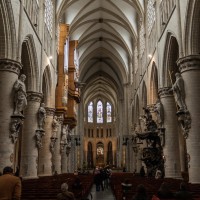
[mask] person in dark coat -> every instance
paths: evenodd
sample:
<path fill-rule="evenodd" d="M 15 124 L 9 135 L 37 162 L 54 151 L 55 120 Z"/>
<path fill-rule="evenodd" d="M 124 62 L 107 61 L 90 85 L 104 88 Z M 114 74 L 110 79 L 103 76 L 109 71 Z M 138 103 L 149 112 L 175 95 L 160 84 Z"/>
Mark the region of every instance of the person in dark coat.
<path fill-rule="evenodd" d="M 180 187 L 180 191 L 176 192 L 174 195 L 175 199 L 186 200 L 192 200 L 193 198 L 192 197 L 192 193 L 187 190 L 187 186 L 186 183 L 182 182 L 181 181 Z"/>
<path fill-rule="evenodd" d="M 145 187 L 143 186 L 145 185 L 139 184 L 136 189 L 136 194 L 133 196 L 132 200 L 148 200 L 147 192 Z"/>
<path fill-rule="evenodd" d="M 165 199 L 166 197 L 166 199 L 171 198 L 173 198 L 173 194 L 169 187 L 169 185 L 165 182 L 163 182 L 160 187 L 157 193 L 158 197 L 161 198 Z"/>

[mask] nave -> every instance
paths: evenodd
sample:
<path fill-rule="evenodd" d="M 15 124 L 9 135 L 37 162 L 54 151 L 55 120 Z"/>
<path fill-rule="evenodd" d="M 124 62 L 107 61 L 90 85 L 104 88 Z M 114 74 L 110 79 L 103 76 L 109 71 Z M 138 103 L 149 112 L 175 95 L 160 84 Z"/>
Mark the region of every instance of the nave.
<path fill-rule="evenodd" d="M 147 191 L 147 194 L 150 199 L 155 194 L 156 194 L 161 184 L 164 182 L 168 183 L 170 185 L 170 189 L 174 192 L 178 191 L 180 184 L 183 180 L 179 179 L 174 179 L 170 178 L 160 179 L 157 180 L 154 178 L 141 177 L 138 175 L 133 176 L 133 173 L 126 172 L 124 173 L 118 172 L 114 172 L 110 180 L 110 188 L 96 192 L 96 187 L 94 183 L 94 174 L 75 175 L 71 173 L 53 176 L 41 177 L 39 179 L 29 180 L 22 180 L 22 200 L 56 200 L 56 196 L 60 191 L 60 187 L 62 183 L 67 182 L 69 186 L 69 191 L 71 191 L 75 194 L 76 200 L 81 200 L 85 199 L 92 200 L 103 200 L 101 199 L 110 200 L 121 200 L 125 198 L 127 200 L 131 200 L 135 193 L 137 185 L 142 184 L 144 185 Z M 187 183 L 189 191 L 193 193 L 193 200 L 200 200 L 200 184 L 195 184 Z M 131 183 L 133 187 L 129 192 L 124 195 L 123 194 L 121 183 L 129 177 Z M 76 177 L 79 177 L 81 181 L 83 186 L 81 195 L 79 195 L 79 192 L 72 189 L 72 185 Z M 174 200 L 174 198 L 171 198 L 167 200 Z"/>

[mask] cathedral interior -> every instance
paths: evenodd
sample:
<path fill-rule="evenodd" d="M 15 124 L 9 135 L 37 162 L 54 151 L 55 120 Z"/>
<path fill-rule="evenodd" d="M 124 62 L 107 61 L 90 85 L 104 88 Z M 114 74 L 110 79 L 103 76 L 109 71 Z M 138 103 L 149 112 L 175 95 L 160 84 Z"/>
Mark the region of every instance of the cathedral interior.
<path fill-rule="evenodd" d="M 114 171 L 118 171 L 124 168 L 129 172 L 138 173 L 143 165 L 147 174 L 154 176 L 159 168 L 167 178 L 178 178 L 187 176 L 190 183 L 200 183 L 199 171 L 200 167 L 200 125 L 199 121 L 200 111 L 200 1 L 196 0 L 30 0 L 0 0 L 0 156 L 0 172 L 6 166 L 12 166 L 15 170 L 19 169 L 22 179 L 31 179 L 55 174 L 72 173 L 77 169 L 90 170 L 98 166 L 111 166 Z"/>

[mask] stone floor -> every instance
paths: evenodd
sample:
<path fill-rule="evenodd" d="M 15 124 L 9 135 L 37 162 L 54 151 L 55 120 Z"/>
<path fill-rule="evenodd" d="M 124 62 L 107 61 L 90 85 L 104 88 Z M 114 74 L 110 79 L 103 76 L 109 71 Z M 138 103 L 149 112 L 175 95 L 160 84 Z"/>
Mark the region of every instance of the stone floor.
<path fill-rule="evenodd" d="M 115 198 L 110 188 L 103 191 L 98 191 L 97 193 L 96 188 L 96 187 L 97 186 L 93 185 L 91 191 L 91 195 L 88 196 L 88 199 L 91 200 L 115 200 Z M 91 197 L 92 194 L 92 199 Z"/>

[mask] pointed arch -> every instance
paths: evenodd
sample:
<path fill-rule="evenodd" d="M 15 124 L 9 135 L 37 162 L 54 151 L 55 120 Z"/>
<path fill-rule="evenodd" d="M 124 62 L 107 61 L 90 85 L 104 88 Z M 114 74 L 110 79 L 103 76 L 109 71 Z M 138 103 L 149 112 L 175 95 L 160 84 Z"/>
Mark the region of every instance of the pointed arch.
<path fill-rule="evenodd" d="M 32 35 L 27 35 L 22 44 L 21 60 L 23 68 L 22 69 L 22 73 L 24 73 L 25 74 L 27 78 L 26 79 L 27 83 L 26 81 L 27 90 L 30 91 L 39 91 L 39 71 L 37 55 L 35 45 L 34 40 Z"/>
<path fill-rule="evenodd" d="M 146 84 L 147 83 L 143 82 L 142 89 L 142 107 L 146 107 L 147 105 L 147 89 Z"/>
<path fill-rule="evenodd" d="M 7 58 L 15 60 L 17 59 L 17 54 L 16 49 L 17 51 L 16 44 L 16 35 L 15 23 L 11 1 L 12 0 L 1 0 L 0 3 L 0 22 L 1 26 L 0 31 L 0 59 L 3 58 Z"/>
<path fill-rule="evenodd" d="M 109 141 L 108 146 L 107 159 L 107 164 L 112 166 L 113 164 L 113 150 L 112 143 L 113 142 Z"/>
<path fill-rule="evenodd" d="M 175 80 L 175 73 L 179 71 L 177 64 L 178 63 L 176 63 L 179 57 L 179 45 L 177 40 L 175 36 L 170 31 L 167 35 L 167 36 L 164 53 L 163 66 L 162 73 L 161 77 L 163 78 L 162 81 L 162 85 L 165 87 L 171 86 L 172 84 Z"/>
<path fill-rule="evenodd" d="M 200 7 L 200 1 L 198 0 L 194 0 L 192 1 L 188 1 L 188 5 L 186 17 L 185 28 L 186 26 L 185 33 L 185 49 L 186 55 L 197 54 L 199 54 L 200 52 L 200 21 L 199 23 L 200 15 L 200 11 L 199 13 Z"/>
<path fill-rule="evenodd" d="M 138 124 L 139 122 L 139 109 L 140 107 L 139 102 L 139 98 L 137 94 L 135 102 L 135 107 L 134 114 L 135 112 L 134 119 L 135 124 Z"/>
<path fill-rule="evenodd" d="M 149 100 L 150 104 L 154 104 L 158 98 L 158 77 L 157 68 L 155 63 L 153 63 L 152 66 L 150 78 L 150 91 Z"/>
<path fill-rule="evenodd" d="M 87 164 L 88 168 L 93 168 L 93 150 L 92 143 L 90 142 L 88 142 L 87 149 L 88 149 L 87 160 Z"/>
<path fill-rule="evenodd" d="M 50 103 L 51 97 L 50 99 L 51 95 L 52 80 L 51 76 L 50 67 L 48 66 L 47 65 L 43 73 L 42 88 L 43 93 L 44 97 L 43 102 L 44 100 L 44 102 L 47 107 L 51 105 Z"/>

